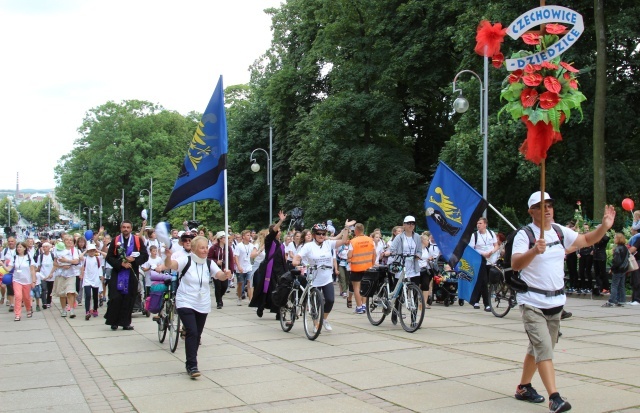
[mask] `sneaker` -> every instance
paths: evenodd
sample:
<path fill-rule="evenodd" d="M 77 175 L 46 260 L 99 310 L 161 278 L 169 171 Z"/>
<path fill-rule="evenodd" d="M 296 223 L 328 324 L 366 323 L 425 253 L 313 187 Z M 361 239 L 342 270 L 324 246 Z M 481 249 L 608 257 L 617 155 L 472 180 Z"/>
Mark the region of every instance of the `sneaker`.
<path fill-rule="evenodd" d="M 479 309 L 480 307 L 479 303 L 475 303 L 473 306 L 474 309 Z"/>
<path fill-rule="evenodd" d="M 71 318 L 75 318 L 76 317 L 74 313 L 74 311 L 72 308 L 69 313 L 69 317 Z"/>
<path fill-rule="evenodd" d="M 196 367 L 192 367 L 187 369 L 187 372 L 190 378 L 194 379 L 200 376 L 201 374 Z"/>
<path fill-rule="evenodd" d="M 66 310 L 61 310 L 61 317 L 67 317 L 67 313 L 68 314 Z"/>
<path fill-rule="evenodd" d="M 237 299 L 237 306 L 241 306 L 242 304 L 241 300 L 239 299 Z"/>
<path fill-rule="evenodd" d="M 545 398 L 541 395 L 539 395 L 535 389 L 531 385 L 523 386 L 518 385 L 516 389 L 515 397 L 517 400 L 526 401 L 533 403 L 541 403 L 545 401 Z"/>
<path fill-rule="evenodd" d="M 92 316 L 94 317 L 98 317 L 99 315 L 98 310 L 93 310 L 92 312 Z"/>
<path fill-rule="evenodd" d="M 630 305 L 635 306 L 640 305 L 640 302 L 636 301 L 634 301 L 630 303 Z"/>
<path fill-rule="evenodd" d="M 563 320 L 572 317 L 572 313 L 567 311 L 563 310 L 561 314 L 561 320 Z"/>
<path fill-rule="evenodd" d="M 573 288 L 569 288 L 565 291 L 569 294 L 575 293 L 575 289 Z"/>
<path fill-rule="evenodd" d="M 555 400 L 554 399 L 550 400 L 549 405 L 549 412 L 552 413 L 556 413 L 565 412 L 571 410 L 572 405 L 571 407 L 570 403 L 563 398 L 559 398 Z"/>
<path fill-rule="evenodd" d="M 362 306 L 356 308 L 356 314 L 365 314 L 366 312 L 366 308 L 363 304 Z"/>
<path fill-rule="evenodd" d="M 85 320 L 89 320 L 91 318 L 91 314 L 90 312 L 86 312 L 85 316 Z"/>
<path fill-rule="evenodd" d="M 329 322 L 325 320 L 324 320 L 323 324 L 323 328 L 327 331 L 332 331 L 333 329 Z"/>
<path fill-rule="evenodd" d="M 601 307 L 614 307 L 614 304 L 613 304 L 608 301 L 604 303 Z"/>
<path fill-rule="evenodd" d="M 491 308 L 490 306 L 486 306 L 484 310 L 486 312 L 491 312 Z"/>
<path fill-rule="evenodd" d="M 69 305 L 68 304 L 65 308 L 65 311 L 69 312 L 71 309 Z"/>

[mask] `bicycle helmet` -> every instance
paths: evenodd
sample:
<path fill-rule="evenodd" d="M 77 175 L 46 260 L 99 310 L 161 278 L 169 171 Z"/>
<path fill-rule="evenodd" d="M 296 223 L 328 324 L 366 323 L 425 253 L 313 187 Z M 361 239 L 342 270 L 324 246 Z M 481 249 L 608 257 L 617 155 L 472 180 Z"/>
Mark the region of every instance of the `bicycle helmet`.
<path fill-rule="evenodd" d="M 312 226 L 312 232 L 315 236 L 316 231 L 327 231 L 327 228 L 325 224 L 323 223 L 318 223 Z"/>

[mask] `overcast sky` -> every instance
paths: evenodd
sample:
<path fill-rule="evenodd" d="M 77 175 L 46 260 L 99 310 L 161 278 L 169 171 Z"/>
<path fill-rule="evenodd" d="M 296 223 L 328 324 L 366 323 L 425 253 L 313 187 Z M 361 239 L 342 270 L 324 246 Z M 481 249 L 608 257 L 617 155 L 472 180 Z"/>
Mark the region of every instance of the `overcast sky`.
<path fill-rule="evenodd" d="M 270 17 L 262 11 L 266 8 L 279 6 L 279 0 L 0 0 L 0 124 L 1 156 L 0 189 L 15 189 L 17 171 L 20 175 L 20 189 L 47 189 L 55 187 L 53 169 L 62 155 L 70 152 L 84 115 L 89 110 L 111 100 L 117 102 L 130 99 L 147 100 L 183 114 L 193 110 L 203 112 L 214 89 L 219 75 L 223 75 L 225 86 L 249 82 L 248 67 L 269 47 L 271 38 Z"/>

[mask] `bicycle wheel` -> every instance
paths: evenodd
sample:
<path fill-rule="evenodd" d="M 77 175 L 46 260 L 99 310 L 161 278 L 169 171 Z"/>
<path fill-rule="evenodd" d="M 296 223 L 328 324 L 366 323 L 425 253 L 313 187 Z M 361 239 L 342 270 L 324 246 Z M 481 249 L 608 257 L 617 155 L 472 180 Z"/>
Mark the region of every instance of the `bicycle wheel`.
<path fill-rule="evenodd" d="M 172 306 L 171 311 L 168 315 L 169 329 L 169 341 L 170 349 L 172 353 L 176 351 L 179 339 L 180 339 L 180 319 L 176 308 Z"/>
<path fill-rule="evenodd" d="M 489 285 L 490 303 L 491 312 L 492 312 L 494 316 L 501 318 L 507 315 L 511 308 L 513 303 L 515 303 L 515 295 L 512 289 L 503 280 L 498 283 Z"/>
<path fill-rule="evenodd" d="M 409 283 L 406 289 L 407 295 L 399 307 L 399 320 L 404 330 L 411 333 L 419 329 L 424 318 L 425 308 L 425 304 L 423 295 L 420 289 L 415 284 Z"/>
<path fill-rule="evenodd" d="M 384 320 L 387 314 L 388 314 L 388 310 L 391 305 L 388 298 L 388 292 L 385 284 L 383 284 L 378 292 L 372 297 L 366 297 L 366 310 L 367 316 L 369 320 L 372 325 L 377 326 L 381 324 Z"/>
<path fill-rule="evenodd" d="M 320 291 L 314 287 L 309 289 L 307 297 L 306 296 L 303 312 L 303 324 L 306 336 L 310 340 L 315 340 L 320 334 L 322 327 L 324 311 L 324 300 Z"/>
<path fill-rule="evenodd" d="M 295 321 L 296 315 L 296 307 L 294 303 L 295 295 L 294 289 L 292 290 L 289 295 L 286 306 L 281 307 L 279 308 L 280 318 L 280 323 L 281 327 L 284 332 L 289 332 L 292 328 Z"/>
<path fill-rule="evenodd" d="M 165 302 L 164 308 L 159 315 L 160 319 L 158 321 L 158 339 L 160 343 L 163 343 L 165 339 L 168 327 L 165 314 L 167 314 L 168 305 L 166 303 L 168 302 Z"/>

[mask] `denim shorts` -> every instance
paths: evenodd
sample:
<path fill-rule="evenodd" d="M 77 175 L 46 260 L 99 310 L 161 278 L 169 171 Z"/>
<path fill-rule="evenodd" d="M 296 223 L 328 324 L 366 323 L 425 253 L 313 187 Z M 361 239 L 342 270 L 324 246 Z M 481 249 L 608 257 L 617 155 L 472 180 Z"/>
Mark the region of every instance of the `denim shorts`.
<path fill-rule="evenodd" d="M 33 297 L 36 298 L 41 298 L 42 290 L 42 289 L 41 285 L 38 285 L 33 288 L 32 289 Z"/>
<path fill-rule="evenodd" d="M 249 278 L 249 273 L 237 273 L 236 276 L 237 284 L 245 284 Z"/>

